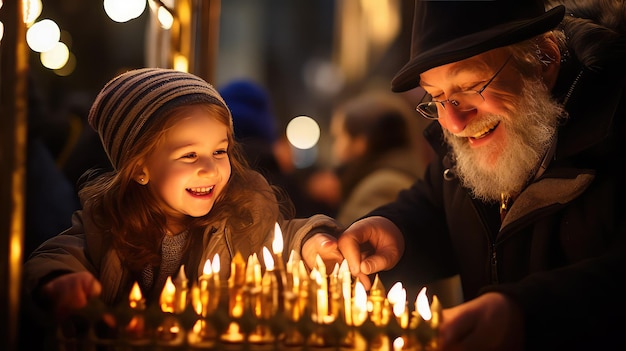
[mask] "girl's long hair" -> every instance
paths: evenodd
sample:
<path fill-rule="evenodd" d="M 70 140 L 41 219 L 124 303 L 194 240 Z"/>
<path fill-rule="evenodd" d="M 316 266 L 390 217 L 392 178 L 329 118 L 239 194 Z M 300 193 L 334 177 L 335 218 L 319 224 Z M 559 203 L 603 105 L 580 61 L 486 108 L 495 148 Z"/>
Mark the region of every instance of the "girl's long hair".
<path fill-rule="evenodd" d="M 186 116 L 190 105 L 174 108 L 153 122 L 146 130 L 138 141 L 130 150 L 126 150 L 126 161 L 120 162 L 121 166 L 118 170 L 103 174 L 86 183 L 79 193 L 84 208 L 98 228 L 106 235 L 111 235 L 113 246 L 117 251 L 123 263 L 136 273 L 141 271 L 146 265 L 159 266 L 161 259 L 160 249 L 162 237 L 165 233 L 167 218 L 160 205 L 160 200 L 151 192 L 149 187 L 138 184 L 133 177 L 136 173 L 136 168 L 157 146 L 168 129 L 172 127 L 181 119 Z M 232 230 L 236 230 L 239 235 L 257 235 L 270 232 L 279 216 L 289 217 L 294 213 L 291 203 L 273 187 L 268 186 L 260 176 L 249 167 L 234 139 L 230 115 L 227 109 L 217 104 L 202 103 L 209 114 L 228 127 L 228 151 L 231 168 L 231 175 L 226 187 L 219 196 L 210 212 L 202 217 L 181 216 L 180 220 L 188 230 L 191 238 L 188 242 L 197 242 L 211 227 L 223 222 Z M 253 198 L 259 201 L 249 201 Z"/>

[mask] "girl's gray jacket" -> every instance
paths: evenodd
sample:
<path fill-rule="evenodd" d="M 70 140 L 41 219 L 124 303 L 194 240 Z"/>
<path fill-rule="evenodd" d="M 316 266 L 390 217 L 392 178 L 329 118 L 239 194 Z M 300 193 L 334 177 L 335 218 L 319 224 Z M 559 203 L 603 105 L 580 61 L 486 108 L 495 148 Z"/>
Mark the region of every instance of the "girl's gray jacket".
<path fill-rule="evenodd" d="M 111 245 L 111 236 L 100 231 L 81 210 L 73 215 L 71 228 L 43 243 L 30 257 L 24 265 L 24 286 L 26 293 L 31 294 L 37 290 L 41 284 L 60 274 L 83 271 L 90 271 L 102 284 L 101 298 L 108 305 L 113 305 L 127 297 L 131 287 L 135 280 L 128 269 L 123 265 L 116 251 Z M 201 249 L 189 249 L 190 254 L 183 258 L 187 277 L 192 281 L 202 275 L 204 263 L 209 259 L 213 259 L 215 254 L 219 254 L 221 268 L 220 273 L 221 280 L 226 280 L 230 273 L 230 262 L 236 253 L 240 252 L 245 261 L 253 253 L 260 255 L 264 246 L 272 251 L 273 232 L 261 233 L 257 236 L 251 237 L 238 236 L 228 231 L 223 223 L 217 223 L 204 231 Z M 284 241 L 283 259 L 287 260 L 292 250 L 299 255 L 304 240 L 314 233 L 324 233 L 337 236 L 341 229 L 335 220 L 323 215 L 316 215 L 309 218 L 279 221 Z"/>

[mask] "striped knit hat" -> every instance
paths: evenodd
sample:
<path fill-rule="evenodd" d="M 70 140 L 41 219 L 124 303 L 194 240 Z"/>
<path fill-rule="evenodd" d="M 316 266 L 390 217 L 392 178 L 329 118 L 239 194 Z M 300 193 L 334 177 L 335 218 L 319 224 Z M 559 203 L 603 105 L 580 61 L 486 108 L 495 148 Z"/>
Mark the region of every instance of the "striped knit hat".
<path fill-rule="evenodd" d="M 144 68 L 126 72 L 114 78 L 105 85 L 96 98 L 90 110 L 88 122 L 99 134 L 104 148 L 113 166 L 117 170 L 123 163 L 130 149 L 150 124 L 176 107 L 198 103 L 209 103 L 221 105 L 228 110 L 226 104 L 214 87 L 202 79 L 192 74 L 170 69 L 156 68 Z"/>

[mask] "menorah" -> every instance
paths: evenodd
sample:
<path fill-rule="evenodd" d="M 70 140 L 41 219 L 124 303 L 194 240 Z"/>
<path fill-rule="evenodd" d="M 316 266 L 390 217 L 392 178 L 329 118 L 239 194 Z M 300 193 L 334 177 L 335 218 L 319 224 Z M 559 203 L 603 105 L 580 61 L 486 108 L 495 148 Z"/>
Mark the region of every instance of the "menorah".
<path fill-rule="evenodd" d="M 182 266 L 175 279 L 168 278 L 157 303 L 147 306 L 139 285 L 135 282 L 126 301 L 111 309 L 95 298 L 77 314 L 81 322 L 78 330 L 74 325 L 68 333 L 67 324 L 57 326 L 56 339 L 60 350 L 316 350 L 437 350 L 442 307 L 436 295 L 430 301 L 424 287 L 417 296 L 414 310 L 410 311 L 405 289 L 399 281 L 387 292 L 377 275 L 368 294 L 362 283 L 352 277 L 345 260 L 328 273 L 325 263 L 317 255 L 315 266 L 309 271 L 300 257 L 293 250 L 285 264 L 282 257 L 282 234 L 277 224 L 271 251 L 265 246 L 262 252 L 264 266 L 255 252 L 246 259 L 238 252 L 231 261 L 229 280 L 220 280 L 220 260 L 218 254 L 205 262 L 202 275 L 195 281 L 189 282 Z"/>

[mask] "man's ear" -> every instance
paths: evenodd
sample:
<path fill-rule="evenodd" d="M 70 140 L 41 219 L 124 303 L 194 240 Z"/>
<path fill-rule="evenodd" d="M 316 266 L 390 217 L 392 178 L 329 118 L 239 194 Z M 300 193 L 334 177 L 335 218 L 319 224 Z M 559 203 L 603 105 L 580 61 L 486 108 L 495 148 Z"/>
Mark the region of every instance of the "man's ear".
<path fill-rule="evenodd" d="M 538 39 L 537 46 L 537 55 L 539 60 L 543 63 L 541 66 L 541 74 L 546 85 L 551 89 L 556 82 L 560 68 L 561 58 L 561 54 L 558 46 L 558 42 L 554 34 L 550 33 Z"/>

